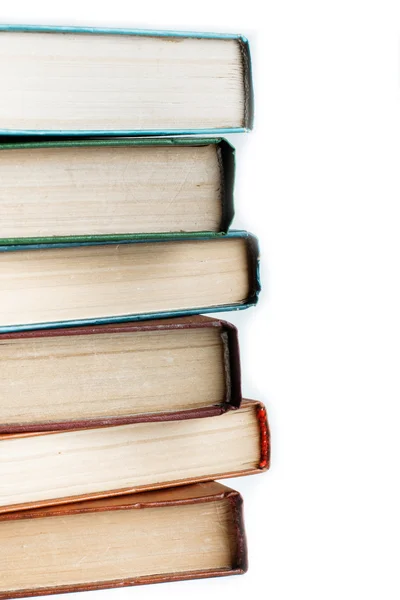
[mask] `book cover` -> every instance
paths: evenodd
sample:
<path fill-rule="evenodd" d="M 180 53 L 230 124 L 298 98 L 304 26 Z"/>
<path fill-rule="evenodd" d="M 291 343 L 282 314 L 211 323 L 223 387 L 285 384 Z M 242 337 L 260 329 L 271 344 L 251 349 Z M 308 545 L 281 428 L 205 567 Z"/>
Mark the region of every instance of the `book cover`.
<path fill-rule="evenodd" d="M 243 502 L 239 493 L 218 483 L 212 482 L 204 484 L 195 484 L 178 488 L 54 507 L 36 509 L 0 515 L 0 600 L 16 598 L 174 581 L 241 574 L 247 570 L 247 549 L 243 513 Z"/>
<path fill-rule="evenodd" d="M 245 231 L 232 231 L 222 237 L 181 235 L 172 236 L 160 235 L 149 240 L 145 237 L 117 242 L 90 242 L 75 244 L 0 245 L 0 280 L 2 284 L 0 299 L 2 310 L 0 317 L 0 333 L 28 330 L 137 321 L 244 309 L 256 305 L 260 291 L 258 242 L 254 236 Z M 165 297 L 159 294 L 162 287 Z M 151 279 L 153 271 L 156 282 Z"/>
<path fill-rule="evenodd" d="M 0 513 L 107 497 L 179 486 L 188 484 L 261 473 L 270 467 L 270 436 L 265 406 L 259 401 L 243 400 L 240 408 L 228 411 L 220 415 L 203 418 L 140 423 L 116 426 L 52 432 L 0 435 Z"/>
<path fill-rule="evenodd" d="M 3 348 L 2 357 L 2 378 L 0 382 L 0 396 L 4 399 L 0 408 L 0 434 L 8 434 L 76 429 L 146 422 L 169 421 L 214 416 L 241 406 L 241 378 L 237 329 L 227 321 L 201 316 L 88 327 L 52 329 L 0 334 L 0 344 Z"/>
<path fill-rule="evenodd" d="M 152 135 L 212 134 L 242 132 L 253 128 L 253 96 L 249 42 L 243 35 L 210 33 L 54 26 L 0 25 L 0 54 L 4 57 L 2 107 L 7 118 L 0 119 L 0 136 L 44 136 Z M 124 70 L 133 48 L 137 49 L 132 69 Z M 219 54 L 227 59 L 214 73 L 214 63 Z M 143 102 L 144 88 L 148 89 L 148 102 L 152 103 L 152 111 Z M 75 78 L 71 85 L 70 63 L 74 63 Z M 8 64 L 18 64 L 20 69 L 8 71 Z M 231 52 L 227 52 L 228 44 L 234 47 L 234 59 L 232 63 Z M 100 76 L 107 66 L 107 78 L 106 83 Z M 234 72 L 239 72 L 232 82 L 227 75 Z M 24 114 L 17 108 L 22 102 L 25 107 Z M 205 106 L 204 118 L 196 118 Z M 182 88 L 180 94 L 176 95 L 178 81 Z M 225 103 L 236 89 L 235 98 Z M 229 118 L 227 114 L 231 106 L 235 107 Z M 158 98 L 155 90 L 164 91 Z M 174 67 L 186 63 L 185 69 Z M 56 78 L 61 89 L 54 87 Z M 208 82 L 209 92 L 203 97 Z M 103 118 L 106 105 L 108 118 Z M 52 54 L 52 62 L 48 61 L 48 53 Z M 29 87 L 25 75 L 29 73 Z M 49 103 L 50 94 L 55 101 Z M 199 58 L 206 58 L 200 65 Z M 174 82 L 168 88 L 168 81 Z M 168 119 L 168 111 L 173 111 Z"/>
<path fill-rule="evenodd" d="M 161 234 L 178 235 L 183 232 L 196 236 L 217 236 L 228 231 L 234 215 L 233 196 L 235 164 L 235 149 L 223 138 L 150 138 L 83 139 L 0 143 L 0 245 L 6 245 L 128 240 L 143 237 L 156 238 Z"/>

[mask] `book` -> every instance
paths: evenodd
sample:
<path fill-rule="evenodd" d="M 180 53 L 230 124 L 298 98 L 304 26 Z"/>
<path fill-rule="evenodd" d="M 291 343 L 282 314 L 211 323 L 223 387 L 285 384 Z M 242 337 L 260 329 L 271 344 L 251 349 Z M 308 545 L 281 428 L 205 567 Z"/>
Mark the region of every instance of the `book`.
<path fill-rule="evenodd" d="M 60 326 L 87 325 L 215 312 L 244 308 L 256 304 L 260 286 L 258 278 L 258 248 L 256 238 L 245 232 L 232 232 L 220 238 L 191 236 L 183 234 L 178 236 L 160 236 L 150 241 L 145 238 L 116 242 L 98 243 L 0 246 L 0 333 Z"/>
<path fill-rule="evenodd" d="M 221 414 L 231 408 L 237 408 L 241 401 L 239 350 L 236 328 L 228 322 L 206 317 L 191 317 L 101 326 L 44 330 L 0 335 L 1 368 L 0 389 L 0 433 L 12 433 L 66 429 L 201 417 Z"/>
<path fill-rule="evenodd" d="M 239 493 L 218 483 L 212 482 L 177 488 L 67 505 L 0 515 L 0 599 L 62 593 L 237 574 L 245 573 L 247 566 L 247 550 L 241 497 Z"/>
<path fill-rule="evenodd" d="M 242 401 L 241 407 L 218 416 L 158 422 L 137 423 L 126 425 L 44 433 L 0 435 L 0 512 L 8 512 L 38 506 L 52 505 L 176 486 L 262 472 L 269 467 L 269 433 L 265 408 L 260 402 Z"/>
<path fill-rule="evenodd" d="M 108 134 L 115 135 L 147 135 L 246 131 L 252 127 L 252 91 L 249 47 L 246 39 L 242 35 L 189 32 L 173 32 L 63 27 L 2 25 L 0 29 L 0 68 L 2 76 L 2 92 L 0 96 L 0 135 L 31 135 L 36 133 L 56 135 Z"/>
<path fill-rule="evenodd" d="M 93 139 L 62 141 L 46 141 L 0 144 L 0 244 L 9 244 L 107 240 L 118 240 L 144 234 L 195 232 L 221 233 L 227 231 L 233 217 L 234 149 L 225 140 L 218 138 L 119 138 L 115 139 Z"/>

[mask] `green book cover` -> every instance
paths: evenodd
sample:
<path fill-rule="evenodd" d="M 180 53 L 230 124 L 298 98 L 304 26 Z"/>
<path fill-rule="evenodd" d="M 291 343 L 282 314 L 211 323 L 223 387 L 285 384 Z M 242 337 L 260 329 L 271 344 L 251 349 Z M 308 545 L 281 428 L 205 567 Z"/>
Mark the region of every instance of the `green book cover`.
<path fill-rule="evenodd" d="M 163 234 L 174 235 L 184 232 L 199 236 L 206 234 L 219 236 L 228 230 L 234 214 L 233 195 L 235 164 L 235 150 L 226 140 L 219 138 L 182 138 L 113 138 L 36 141 L 0 144 L 0 244 L 22 244 L 128 240 L 145 235 L 156 238 Z M 208 213 L 215 214 L 212 231 L 199 227 L 212 223 Z M 160 231 L 160 218 L 166 223 L 171 225 L 168 230 Z"/>
<path fill-rule="evenodd" d="M 221 237 L 184 234 L 171 237 L 160 236 L 151 240 L 147 237 L 116 242 L 94 242 L 62 244 L 10 245 L 0 246 L 0 278 L 3 282 L 0 298 L 2 313 L 0 317 L 0 333 L 135 321 L 245 309 L 256 304 L 260 290 L 258 240 L 246 231 L 232 231 Z"/>
<path fill-rule="evenodd" d="M 253 91 L 249 43 L 244 35 L 230 33 L 192 32 L 59 26 L 19 25 L 0 25 L 0 52 L 5 59 L 4 64 L 11 66 L 2 70 L 2 83 L 9 93 L 0 100 L 0 136 L 101 136 L 219 135 L 249 131 L 253 125 Z M 18 109 L 22 104 L 25 108 L 23 116 Z M 30 85 L 24 84 L 28 78 Z"/>

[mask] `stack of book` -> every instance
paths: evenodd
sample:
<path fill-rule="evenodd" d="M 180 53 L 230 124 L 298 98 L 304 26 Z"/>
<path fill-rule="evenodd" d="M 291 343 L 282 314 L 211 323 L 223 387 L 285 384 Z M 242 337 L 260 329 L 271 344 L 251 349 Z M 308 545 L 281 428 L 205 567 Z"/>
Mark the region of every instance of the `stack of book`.
<path fill-rule="evenodd" d="M 216 133 L 247 131 L 252 126 L 252 91 L 248 43 L 242 36 L 201 34 L 1 26 L 0 31 L 0 135 L 0 337 L 0 599 L 243 573 L 247 566 L 241 495 L 213 480 L 262 472 L 269 467 L 269 433 L 265 408 L 260 402 L 242 399 L 238 341 L 236 328 L 226 321 L 199 315 L 249 307 L 256 304 L 259 291 L 257 239 L 245 231 L 228 231 L 233 217 L 234 148 Z"/>

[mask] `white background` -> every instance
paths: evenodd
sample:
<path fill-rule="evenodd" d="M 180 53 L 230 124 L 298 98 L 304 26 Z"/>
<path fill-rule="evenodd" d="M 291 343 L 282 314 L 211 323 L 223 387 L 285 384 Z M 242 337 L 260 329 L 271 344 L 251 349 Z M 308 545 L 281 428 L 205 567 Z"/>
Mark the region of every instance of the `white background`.
<path fill-rule="evenodd" d="M 259 236 L 262 253 L 263 294 L 257 308 L 225 316 L 240 327 L 244 395 L 264 400 L 268 407 L 273 438 L 272 468 L 266 475 L 228 481 L 244 495 L 249 548 L 250 570 L 245 576 L 85 593 L 86 600 L 143 600 L 216 598 L 286 600 L 400 599 L 399 556 L 400 316 L 399 264 L 400 260 L 400 3 L 388 0 L 344 0 L 172 1 L 35 1 L 1 3 L 0 20 L 4 23 L 67 24 L 245 33 L 250 40 L 254 67 L 256 119 L 254 132 L 230 137 L 237 149 L 236 228 L 247 228 Z"/>

